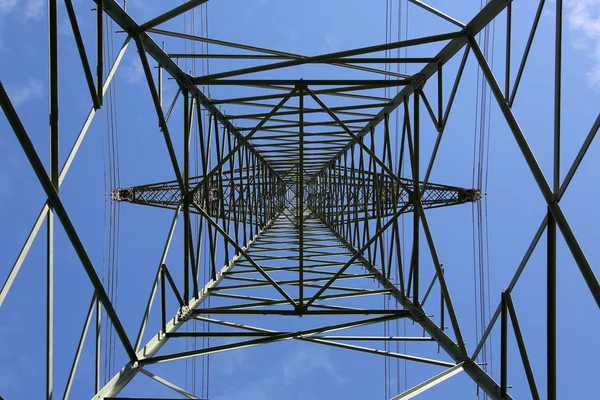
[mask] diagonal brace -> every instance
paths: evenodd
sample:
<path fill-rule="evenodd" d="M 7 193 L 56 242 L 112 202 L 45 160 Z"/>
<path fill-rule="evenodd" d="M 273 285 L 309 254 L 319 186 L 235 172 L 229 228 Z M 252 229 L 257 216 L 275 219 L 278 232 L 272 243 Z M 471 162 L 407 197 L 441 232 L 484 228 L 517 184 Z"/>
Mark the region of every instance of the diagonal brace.
<path fill-rule="evenodd" d="M 76 252 L 79 257 L 100 301 L 103 305 L 130 359 L 133 361 L 137 360 L 134 350 L 121 323 L 115 310 L 77 233 L 56 190 L 44 168 L 43 164 L 36 151 L 2 84 L 0 82 L 0 104 L 19 141 L 41 184 L 48 197 L 48 202 L 52 206 Z"/>

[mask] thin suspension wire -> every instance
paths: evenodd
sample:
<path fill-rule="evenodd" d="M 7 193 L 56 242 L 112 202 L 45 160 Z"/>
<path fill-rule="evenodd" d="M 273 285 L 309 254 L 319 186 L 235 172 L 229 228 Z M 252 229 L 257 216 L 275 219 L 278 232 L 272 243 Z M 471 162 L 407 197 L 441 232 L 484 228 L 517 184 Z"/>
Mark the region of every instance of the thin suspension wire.
<path fill-rule="evenodd" d="M 400 141 L 399 139 L 400 135 L 399 112 L 398 108 L 395 109 L 395 143 L 396 147 L 394 165 L 396 165 L 399 171 L 401 167 L 399 162 L 400 154 Z M 402 22 L 402 1 L 398 0 L 397 30 L 397 41 L 401 42 Z M 401 389 L 400 359 L 396 358 L 396 392 L 400 394 L 402 387 Z M 395 276 L 396 280 L 394 284 L 399 285 L 401 272 L 398 268 L 394 268 Z M 395 335 L 400 336 L 400 324 L 399 320 L 395 320 Z M 401 261 L 397 259 L 397 252 L 393 251 L 393 255 L 394 261 L 393 265 L 396 265 Z M 400 343 L 396 340 L 396 347 L 395 352 L 400 353 Z M 401 50 L 399 47 L 396 51 L 398 59 L 400 58 Z M 400 65 L 399 62 L 396 66 L 396 72 L 400 74 Z M 395 305 L 396 310 L 400 309 L 397 301 Z M 398 86 L 397 93 L 401 90 Z M 402 240 L 404 240 L 404 236 L 402 232 Z M 403 214 L 402 220 L 403 222 L 404 215 Z M 401 232 L 397 232 L 398 236 Z"/>
<path fill-rule="evenodd" d="M 491 312 L 490 305 L 490 283 L 489 238 L 487 206 L 487 196 L 483 200 L 472 205 L 473 241 L 474 295 L 475 327 L 475 336 L 477 343 L 483 335 Z M 489 162 L 489 149 L 491 126 L 491 92 L 483 77 L 478 69 L 477 74 L 475 126 L 473 156 L 473 167 L 472 184 L 483 191 L 487 195 Z M 490 60 L 492 68 L 494 64 L 495 20 L 490 27 L 489 25 L 478 35 L 485 57 Z M 484 370 L 493 376 L 493 338 L 491 334 L 477 359 L 482 365 Z M 487 394 L 478 392 L 478 396 L 483 395 L 484 400 L 488 398 Z M 482 9 L 484 4 L 483 0 L 479 3 Z"/>
<path fill-rule="evenodd" d="M 386 29 L 385 34 L 385 44 L 389 43 L 391 38 L 391 15 L 390 8 L 392 5 L 392 1 L 386 0 L 385 13 L 385 25 Z M 390 388 L 389 361 L 389 357 L 383 357 L 384 369 L 384 400 L 390 398 Z M 383 322 L 383 336 L 389 336 L 389 322 Z M 388 99 L 390 90 L 387 86 L 384 90 L 384 97 Z M 389 296 L 383 296 L 383 305 L 384 309 L 387 309 L 388 303 L 385 298 Z M 384 349 L 387 353 L 389 349 L 389 342 L 384 340 Z M 385 57 L 390 58 L 390 50 L 385 50 Z M 387 61 L 384 67 L 387 72 L 390 67 L 390 65 Z M 388 241 L 387 235 L 385 235 L 385 243 L 389 242 Z M 387 74 L 384 79 L 390 79 Z"/>
<path fill-rule="evenodd" d="M 103 255 L 101 272 L 103 285 L 107 288 L 109 299 L 116 310 L 118 306 L 120 222 L 120 204 L 108 200 L 108 192 L 120 187 L 120 172 L 117 103 L 117 94 L 116 81 L 107 90 L 105 97 L 106 103 L 102 111 L 102 142 L 104 185 L 105 194 L 103 242 Z M 102 317 L 104 332 L 103 351 L 99 361 L 103 366 L 103 382 L 106 383 L 108 378 L 114 374 L 116 366 L 116 333 L 108 317 L 105 313 Z M 111 33 L 114 29 L 114 22 L 106 14 L 103 23 L 105 24 L 102 54 L 103 62 L 107 65 L 111 64 L 114 59 L 114 39 Z"/>

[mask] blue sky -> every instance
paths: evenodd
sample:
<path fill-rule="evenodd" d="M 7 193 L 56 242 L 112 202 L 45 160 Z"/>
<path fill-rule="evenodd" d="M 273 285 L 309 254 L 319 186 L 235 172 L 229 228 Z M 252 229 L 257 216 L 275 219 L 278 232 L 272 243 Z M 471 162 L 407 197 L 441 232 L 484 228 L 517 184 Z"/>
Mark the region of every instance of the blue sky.
<path fill-rule="evenodd" d="M 383 398 L 384 358 L 300 342 L 285 342 L 211 356 L 211 399 L 335 398 Z M 210 37 L 312 55 L 385 42 L 385 1 L 322 2 L 211 0 L 208 7 Z M 544 201 L 496 105 L 492 101 L 489 148 L 488 209 L 491 309 L 495 309 L 502 289 L 506 287 L 546 211 Z M 47 111 L 48 107 L 46 9 L 44 0 L 0 0 L 0 77 L 43 161 L 48 162 Z M 5 399 L 42 398 L 44 388 L 44 334 L 45 236 L 43 228 L 0 312 L 0 393 Z M 563 177 L 600 110 L 600 0 L 565 0 L 563 67 L 563 140 L 561 173 Z M 558 316 L 559 398 L 595 398 L 596 362 L 600 348 L 594 334 L 600 326 L 599 312 L 562 238 L 558 240 Z M 174 179 L 163 140 L 157 129 L 152 102 L 134 46 L 130 45 L 115 78 L 122 187 Z M 119 312 L 128 333 L 134 337 L 173 212 L 126 205 L 121 206 Z M 95 265 L 102 275 L 105 213 L 104 155 L 108 110 L 98 113 L 61 189 L 62 199 Z M 5 279 L 42 205 L 44 194 L 5 118 L 0 119 L 0 222 L 8 228 L 0 230 L 0 281 Z M 552 173 L 553 22 L 555 2 L 548 0 L 513 111 L 549 181 Z M 428 216 L 469 350 L 474 348 L 473 263 L 471 205 L 431 211 Z M 55 327 L 55 381 L 57 395 L 61 394 L 93 289 L 61 228 L 57 228 Z M 433 182 L 469 187 L 472 179 L 477 62 L 470 56 L 432 177 Z M 545 239 L 544 235 L 513 294 L 540 391 L 545 398 Z M 61 156 L 63 162 L 91 104 L 64 7 L 59 1 L 60 114 Z M 595 227 L 600 221 L 597 159 L 600 149 L 594 142 L 561 205 L 595 272 L 600 258 Z M 537 0 L 515 0 L 513 12 L 513 80 L 537 5 Z M 476 398 L 475 387 L 463 372 L 419 397 L 425 399 Z M 410 5 L 409 38 L 450 31 L 456 28 Z M 71 398 L 90 398 L 94 340 L 89 335 Z M 95 63 L 94 15 L 91 1 L 74 1 L 91 64 Z M 431 0 L 427 3 L 466 23 L 479 9 L 480 1 Z M 180 2 L 128 0 L 127 9 L 138 23 L 147 20 Z M 511 392 L 515 398 L 529 398 L 515 342 L 510 338 Z M 497 20 L 493 68 L 502 87 L 504 79 L 504 12 Z M 442 370 L 408 363 L 408 388 Z M 184 362 L 173 367 L 157 366 L 155 372 L 183 387 Z M 169 393 L 143 376 L 130 387 L 148 395 Z M 181 231 L 178 227 L 167 265 L 181 263 Z M 493 377 L 499 379 L 499 329 L 494 330 Z M 423 123 L 423 153 L 427 155 L 433 143 L 434 128 Z M 447 64 L 445 85 L 451 85 L 461 54 Z M 436 356 L 434 351 L 409 344 L 408 354 Z M 165 81 L 164 98 L 167 105 L 176 90 L 174 82 Z M 166 24 L 165 29 L 183 30 L 183 18 Z M 168 51 L 184 51 L 183 44 L 167 40 Z M 117 346 L 116 369 L 125 363 L 125 353 Z M 304 76 L 331 72 L 308 68 L 300 70 Z M 115 51 L 125 38 L 122 33 L 113 34 Z M 180 107 L 173 115 L 174 132 L 181 119 Z M 211 72 L 230 67 L 226 64 L 212 63 Z M 433 271 L 425 249 L 422 262 Z M 181 137 L 173 137 L 179 154 Z M 408 326 L 408 332 L 419 335 L 419 329 Z"/>

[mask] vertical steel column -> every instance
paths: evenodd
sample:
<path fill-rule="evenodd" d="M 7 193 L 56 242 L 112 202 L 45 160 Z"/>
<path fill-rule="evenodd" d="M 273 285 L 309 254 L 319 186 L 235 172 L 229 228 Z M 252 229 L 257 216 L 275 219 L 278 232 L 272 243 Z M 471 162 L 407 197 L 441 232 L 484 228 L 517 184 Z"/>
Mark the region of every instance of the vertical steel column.
<path fill-rule="evenodd" d="M 437 70 L 438 78 L 438 103 L 437 130 L 439 134 L 442 131 L 443 111 L 443 64 L 438 62 L 438 72 Z"/>
<path fill-rule="evenodd" d="M 510 94 L 510 86 L 511 54 L 511 50 L 512 10 L 512 1 L 507 6 L 507 16 L 506 39 L 506 48 L 505 81 L 505 96 L 508 101 Z"/>
<path fill-rule="evenodd" d="M 556 400 L 556 285 L 556 221 L 549 209 L 548 211 L 547 250 L 547 380 L 548 400 Z M 554 143 L 553 172 L 553 190 L 556 197 L 560 189 L 560 133 L 561 111 L 561 75 L 562 43 L 562 0 L 557 0 L 556 5 L 555 57 L 554 96 Z"/>
<path fill-rule="evenodd" d="M 103 0 L 97 0 L 96 15 L 97 19 L 96 24 L 97 22 L 97 61 L 97 93 L 100 106 L 102 106 L 103 102 L 103 33 Z"/>
<path fill-rule="evenodd" d="M 49 88 L 50 162 L 49 166 L 51 183 L 57 192 L 59 187 L 59 160 L 58 101 L 58 9 L 57 0 L 48 0 L 48 46 L 49 68 Z M 53 308 L 54 286 L 54 216 L 53 207 L 50 207 L 47 219 L 47 259 L 46 322 L 46 399 L 52 399 L 53 395 Z"/>
<path fill-rule="evenodd" d="M 157 67 L 158 71 L 158 101 L 161 108 L 162 108 L 162 106 L 163 94 L 162 96 L 163 90 L 162 67 L 160 63 L 159 63 Z M 165 44 L 163 40 L 162 45 L 162 49 L 164 52 L 165 48 Z"/>
<path fill-rule="evenodd" d="M 508 343 L 507 339 L 508 327 L 507 302 L 506 298 L 507 294 L 504 290 L 501 295 L 501 357 L 500 364 L 501 362 L 500 381 L 501 400 L 507 399 L 507 368 L 508 348 L 507 350 Z"/>
<path fill-rule="evenodd" d="M 421 196 L 419 184 L 419 155 L 420 151 L 419 147 L 420 137 L 420 125 L 419 106 L 420 102 L 419 95 L 419 91 L 415 91 L 413 105 L 414 109 L 413 146 L 413 158 L 412 162 L 413 178 L 413 193 L 414 195 L 413 202 L 421 202 Z M 415 212 L 413 214 L 413 273 L 413 303 L 419 306 L 419 240 L 420 222 L 419 213 Z"/>
<path fill-rule="evenodd" d="M 304 168 L 304 126 L 304 86 L 302 82 L 298 86 L 299 94 L 299 161 L 297 182 L 298 188 L 297 203 L 297 208 L 299 232 L 299 306 L 303 308 L 304 265 L 303 255 L 304 249 Z"/>
<path fill-rule="evenodd" d="M 189 276 L 190 266 L 189 262 L 190 258 L 189 247 L 191 239 L 190 234 L 190 214 L 189 183 L 189 153 L 190 131 L 189 127 L 190 122 L 189 94 L 187 88 L 182 88 L 184 108 L 183 113 L 183 172 L 183 179 L 182 196 L 183 202 L 184 224 L 183 228 L 184 238 L 184 252 L 183 250 L 184 261 L 183 266 L 184 270 L 183 276 L 184 280 L 183 295 L 184 302 L 187 304 L 189 297 Z"/>
<path fill-rule="evenodd" d="M 102 312 L 100 300 L 96 297 L 96 303 L 95 307 L 96 311 L 96 323 L 95 346 L 95 381 L 94 379 L 95 393 L 97 393 L 100 389 L 100 381 L 101 347 L 101 326 Z"/>

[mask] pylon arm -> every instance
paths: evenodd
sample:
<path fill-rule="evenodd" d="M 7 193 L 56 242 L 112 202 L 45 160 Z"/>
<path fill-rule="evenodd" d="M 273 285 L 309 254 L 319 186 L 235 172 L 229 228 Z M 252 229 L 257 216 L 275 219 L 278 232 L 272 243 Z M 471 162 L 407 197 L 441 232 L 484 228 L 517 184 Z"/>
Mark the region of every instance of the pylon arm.
<path fill-rule="evenodd" d="M 241 176 L 236 169 L 233 174 L 229 171 L 225 171 L 220 175 L 214 175 L 193 194 L 193 202 L 213 217 L 239 221 L 245 219 L 250 223 L 256 223 L 255 219 L 248 218 L 252 215 L 265 215 L 265 208 L 280 204 L 279 199 L 284 197 L 286 188 L 282 182 L 269 179 L 262 176 Z M 111 199 L 115 201 L 127 202 L 163 208 L 175 209 L 184 198 L 176 180 L 156 183 L 116 189 L 111 192 Z M 203 176 L 191 177 L 188 192 L 190 192 L 203 180 Z M 197 213 L 195 209 L 190 209 L 192 213 Z"/>
<path fill-rule="evenodd" d="M 381 217 L 391 216 L 408 202 L 412 202 L 412 196 L 414 184 L 411 179 L 400 178 L 409 192 L 383 174 L 373 174 L 366 171 L 356 170 L 352 172 L 337 171 L 320 175 L 314 180 L 306 184 L 306 205 L 315 210 L 324 207 L 334 207 L 336 214 L 361 221 Z M 271 182 L 259 176 L 240 176 L 237 172 L 224 171 L 220 176 L 215 175 L 194 193 L 193 201 L 213 217 L 234 220 L 241 220 L 251 212 L 256 215 L 262 215 L 265 205 L 284 197 L 287 189 L 282 182 Z M 182 200 L 182 194 L 176 180 L 116 189 L 111 192 L 112 200 L 164 208 L 175 209 Z M 447 185 L 420 182 L 421 201 L 424 208 L 428 209 L 473 202 L 481 199 L 481 191 L 477 189 L 469 189 Z M 268 190 L 263 190 L 255 196 L 249 196 L 252 186 L 262 187 L 269 186 Z M 190 178 L 190 190 L 202 182 L 203 176 Z M 406 207 L 406 212 L 412 212 L 413 206 Z"/>
<path fill-rule="evenodd" d="M 412 203 L 412 196 L 414 192 L 414 182 L 409 179 L 401 178 L 404 188 L 384 174 L 374 174 L 367 171 L 338 168 L 324 171 L 311 182 L 308 187 L 308 204 L 312 209 L 319 210 L 328 209 L 341 218 L 362 221 L 382 217 L 392 216 L 407 203 Z M 481 191 L 477 189 L 469 189 L 453 186 L 431 183 L 420 182 L 421 201 L 424 208 L 435 208 L 472 202 L 481 199 Z M 404 212 L 409 212 L 413 211 L 413 206 L 409 205 Z"/>

